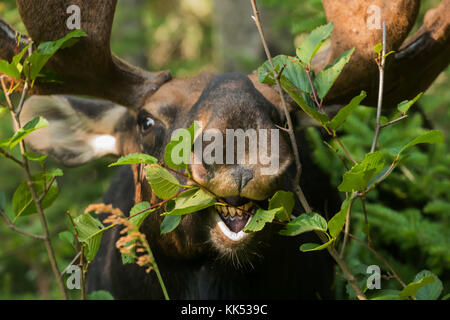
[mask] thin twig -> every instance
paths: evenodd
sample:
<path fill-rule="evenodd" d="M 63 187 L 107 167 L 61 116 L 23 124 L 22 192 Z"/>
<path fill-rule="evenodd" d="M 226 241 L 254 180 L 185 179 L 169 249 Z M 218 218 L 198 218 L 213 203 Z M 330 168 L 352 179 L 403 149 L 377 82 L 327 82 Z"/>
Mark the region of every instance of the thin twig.
<path fill-rule="evenodd" d="M 319 111 L 322 111 L 322 105 L 323 104 L 319 103 L 317 96 L 316 91 L 312 82 L 311 75 L 310 76 L 310 71 L 309 67 L 306 67 L 305 69 L 308 79 L 312 92 L 313 98 L 316 105 Z"/>
<path fill-rule="evenodd" d="M 390 121 L 383 125 L 381 125 L 380 129 L 384 128 L 393 124 L 402 120 L 409 117 L 407 116 L 409 115 L 404 115 L 400 117 L 391 121 Z"/>
<path fill-rule="evenodd" d="M 66 268 L 60 273 L 61 277 L 65 274 L 70 267 L 75 263 L 80 256 L 81 254 L 81 252 L 78 252 L 76 255 Z"/>
<path fill-rule="evenodd" d="M 16 232 L 31 238 L 41 240 L 46 240 L 46 237 L 42 235 L 35 235 L 22 230 L 16 227 L 10 220 L 4 211 L 0 209 L 0 215 L 2 216 L 6 223 L 9 228 Z"/>
<path fill-rule="evenodd" d="M 342 141 L 339 139 L 337 135 L 334 136 L 335 139 L 338 143 L 346 155 L 348 159 L 352 161 L 356 166 L 357 162 L 344 145 Z"/>
<path fill-rule="evenodd" d="M 386 45 L 386 24 L 383 20 L 382 28 L 383 26 L 382 35 L 382 48 L 381 63 L 378 64 L 379 70 L 379 90 L 378 95 L 377 112 L 376 125 L 375 132 L 370 152 L 372 153 L 375 151 L 380 131 L 381 127 L 380 118 L 381 120 L 382 100 L 383 96 L 384 74 L 385 57 Z"/>
<path fill-rule="evenodd" d="M 344 232 L 344 237 L 342 247 L 341 246 L 340 258 L 344 258 L 344 255 L 346 246 L 348 239 L 349 232 L 350 228 L 350 215 L 352 206 L 355 199 L 357 195 L 356 191 L 355 193 L 353 193 L 349 201 L 350 201 L 346 214 L 346 218 Z"/>
<path fill-rule="evenodd" d="M 41 202 L 48 193 L 51 187 L 55 181 L 56 179 L 55 175 L 49 182 L 46 186 L 44 191 L 43 192 L 39 197 L 39 201 Z"/>
<path fill-rule="evenodd" d="M 1 154 L 7 158 L 11 159 L 12 160 L 19 165 L 19 166 L 24 167 L 24 166 L 23 162 L 22 162 L 7 152 L 1 148 L 0 149 L 0 154 Z"/>

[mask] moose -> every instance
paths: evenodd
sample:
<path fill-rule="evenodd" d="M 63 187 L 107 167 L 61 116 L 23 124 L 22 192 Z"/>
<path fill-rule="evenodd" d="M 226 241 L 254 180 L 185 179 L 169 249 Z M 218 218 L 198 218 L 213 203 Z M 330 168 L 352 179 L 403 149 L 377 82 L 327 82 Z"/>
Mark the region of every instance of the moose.
<path fill-rule="evenodd" d="M 28 32 L 28 37 L 22 37 L 19 46 L 23 47 L 31 38 L 35 44 L 61 38 L 69 32 L 66 25 L 68 7 L 75 4 L 81 8 L 81 27 L 88 35 L 73 46 L 59 51 L 45 67 L 62 77 L 63 82 L 45 82 L 37 80 L 23 109 L 21 119 L 24 123 L 38 115 L 44 116 L 51 125 L 30 135 L 26 141 L 34 150 L 49 155 L 68 167 L 78 166 L 107 155 L 119 156 L 137 152 L 149 154 L 163 161 L 165 148 L 174 130 L 189 127 L 194 120 L 202 121 L 204 128 L 215 128 L 222 132 L 228 129 L 275 129 L 283 126 L 286 119 L 280 103 L 280 93 L 272 86 L 259 83 L 255 73 L 249 75 L 232 73 L 218 75 L 205 73 L 189 78 L 172 78 L 169 71 L 147 72 L 127 63 L 110 52 L 110 34 L 117 0 L 53 0 L 39 1 L 17 0 L 18 10 Z M 298 245 L 314 235 L 283 237 L 278 234 L 280 227 L 273 224 L 256 233 L 241 234 L 243 227 L 250 218 L 247 214 L 227 215 L 222 209 L 210 208 L 186 216 L 175 230 L 168 234 L 160 235 L 161 215 L 151 213 L 140 227 L 151 245 L 171 299 L 255 299 L 266 298 L 311 299 L 332 297 L 333 265 L 328 255 L 322 252 L 304 254 L 298 253 Z M 420 0 L 385 1 L 381 0 L 322 0 L 327 18 L 335 23 L 330 47 L 316 56 L 313 62 L 313 70 L 320 70 L 349 48 L 356 47 L 355 53 L 324 101 L 325 106 L 344 104 L 363 89 L 369 92 L 364 104 L 376 105 L 377 69 L 371 49 L 381 38 L 381 30 L 366 28 L 367 7 L 377 4 L 388 29 L 387 50 L 396 50 L 387 68 L 384 104 L 387 108 L 426 89 L 450 61 L 449 20 L 450 0 L 443 0 L 439 7 L 427 13 L 423 26 L 405 41 L 417 17 Z M 259 164 L 248 166 L 237 164 L 203 164 L 191 166 L 190 171 L 198 183 L 207 187 L 232 206 L 250 208 L 254 202 L 264 206 L 277 189 L 293 190 L 291 178 L 296 173 L 289 137 L 282 129 L 279 138 L 279 169 L 271 175 L 261 175 Z M 114 228 L 105 232 L 99 251 L 88 272 L 88 291 L 107 290 L 117 299 L 161 299 L 163 295 L 155 275 L 133 264 L 122 265 L 120 252 L 114 247 L 121 230 Z M 303 134 L 297 131 L 297 142 L 303 167 L 301 185 L 314 210 L 330 217 L 339 210 L 341 200 L 327 178 L 313 162 L 312 153 Z M 158 202 L 138 164 L 120 168 L 103 199 L 127 214 L 133 205 L 142 201 Z M 15 31 L 0 18 L 0 58 L 12 60 L 16 47 Z M 297 105 L 286 96 L 290 112 L 297 112 Z M 296 202 L 294 213 L 302 212 L 300 204 Z"/>

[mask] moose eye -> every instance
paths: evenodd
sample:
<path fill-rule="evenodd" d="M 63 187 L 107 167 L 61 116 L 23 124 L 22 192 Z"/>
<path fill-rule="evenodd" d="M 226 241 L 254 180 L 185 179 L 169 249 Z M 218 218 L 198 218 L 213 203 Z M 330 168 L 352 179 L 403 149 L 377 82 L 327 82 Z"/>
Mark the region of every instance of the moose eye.
<path fill-rule="evenodd" d="M 155 122 L 151 117 L 144 117 L 140 122 L 141 131 L 144 133 L 146 133 L 154 126 Z"/>

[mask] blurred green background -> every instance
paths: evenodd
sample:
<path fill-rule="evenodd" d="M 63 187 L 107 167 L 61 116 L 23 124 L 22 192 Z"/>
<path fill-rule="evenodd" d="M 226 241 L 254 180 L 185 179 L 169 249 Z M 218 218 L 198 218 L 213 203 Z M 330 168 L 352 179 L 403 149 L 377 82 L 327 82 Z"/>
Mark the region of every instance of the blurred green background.
<path fill-rule="evenodd" d="M 133 64 L 152 70 L 170 69 L 175 76 L 192 76 L 204 71 L 222 72 L 227 71 L 251 72 L 265 60 L 257 32 L 252 20 L 249 1 L 237 0 L 169 0 L 161 1 L 139 0 L 119 0 L 112 35 L 112 51 Z M 444 283 L 444 293 L 448 293 L 450 281 L 449 217 L 450 209 L 450 163 L 449 144 L 437 145 L 416 148 L 380 189 L 369 197 L 367 206 L 374 247 L 389 260 L 405 282 L 410 282 L 419 271 L 427 269 L 437 274 Z M 19 235 L 9 230 L 2 221 L 0 225 L 0 299 L 48 299 L 59 298 L 43 243 Z M 64 177 L 58 179 L 60 196 L 51 208 L 46 210 L 58 262 L 61 270 L 73 259 L 74 251 L 69 244 L 60 240 L 57 235 L 70 227 L 65 214 L 68 210 L 75 216 L 81 213 L 87 205 L 100 200 L 116 169 L 106 167 L 112 159 L 103 159 L 79 168 L 64 169 Z M 294 54 L 296 47 L 311 29 L 325 22 L 321 0 L 298 1 L 294 0 L 261 0 L 260 5 L 264 25 L 272 54 Z M 380 139 L 381 147 L 393 147 L 411 139 L 428 129 L 441 129 L 448 142 L 450 114 L 449 68 L 447 68 L 421 98 L 410 118 L 382 132 Z M 359 158 L 370 149 L 375 115 L 373 109 L 361 107 L 347 122 L 342 131 L 343 141 Z M 331 181 L 337 186 L 344 169 L 339 159 L 328 152 L 316 128 L 307 128 L 307 135 L 314 147 L 314 155 L 317 162 L 330 176 Z M 24 175 L 14 163 L 0 157 L 0 190 L 6 193 L 6 212 L 11 215 L 11 198 L 16 188 L 24 179 Z M 353 242 L 348 249 L 346 258 L 361 281 L 365 281 L 362 271 L 366 265 L 377 264 L 384 268 L 368 251 Z M 25 32 L 13 0 L 0 1 L 0 16 L 21 31 Z M 24 230 L 38 234 L 41 230 L 37 215 L 17 220 L 17 225 Z M 352 231 L 363 239 L 361 209 L 358 202 L 352 220 Z M 0 115 L 0 139 L 9 137 L 12 133 L 9 115 Z M 339 273 L 335 285 L 336 298 L 343 299 L 349 298 L 345 283 Z M 439 0 L 423 0 L 415 31 L 421 23 L 426 10 L 437 5 Z M 394 280 L 383 280 L 381 288 L 398 287 Z M 48 168 L 57 167 L 55 162 L 48 160 Z M 75 299 L 80 294 L 76 291 L 70 293 Z M 0 104 L 4 105 L 4 97 L 0 95 Z"/>

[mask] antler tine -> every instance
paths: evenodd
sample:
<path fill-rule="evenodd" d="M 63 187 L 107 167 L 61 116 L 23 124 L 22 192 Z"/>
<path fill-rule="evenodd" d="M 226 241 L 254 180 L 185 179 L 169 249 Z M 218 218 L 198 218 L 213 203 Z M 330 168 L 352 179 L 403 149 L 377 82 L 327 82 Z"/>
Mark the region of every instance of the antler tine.
<path fill-rule="evenodd" d="M 385 73 L 385 95 L 383 99 L 383 106 L 387 108 L 394 106 L 406 98 L 411 98 L 428 87 L 437 76 L 450 63 L 449 41 L 450 33 L 449 12 L 450 0 L 443 0 L 439 8 L 427 13 L 423 27 L 409 41 L 402 45 L 416 20 L 420 5 L 420 0 L 400 0 L 396 1 L 378 0 L 322 0 L 328 21 L 332 21 L 334 25 L 330 48 L 316 56 L 313 62 L 313 67 L 316 72 L 322 69 L 346 50 L 355 47 L 356 49 L 349 63 L 345 68 L 326 98 L 325 104 L 340 104 L 348 102 L 349 98 L 358 95 L 362 89 L 368 91 L 368 96 L 363 103 L 367 105 L 376 106 L 378 86 L 378 70 L 375 60 L 374 46 L 381 41 L 381 28 L 368 28 L 367 19 L 376 12 L 372 11 L 368 7 L 373 6 L 380 8 L 380 23 L 386 21 L 387 37 L 387 46 L 386 51 L 395 50 L 396 54 L 388 58 Z"/>
<path fill-rule="evenodd" d="M 31 39 L 37 44 L 46 41 L 51 41 L 61 38 L 71 31 L 67 26 L 67 21 L 71 14 L 68 10 L 69 6 L 77 5 L 80 9 L 80 15 L 81 27 L 88 35 L 72 47 L 61 50 L 47 63 L 46 68 L 57 73 L 63 79 L 63 83 L 45 83 L 37 81 L 31 93 L 36 94 L 75 94 L 88 95 L 113 101 L 125 106 L 133 108 L 140 108 L 144 103 L 146 98 L 155 92 L 163 83 L 171 79 L 169 71 L 151 73 L 130 65 L 113 55 L 110 50 L 110 36 L 117 0 L 53 0 L 39 1 L 17 0 L 19 12 Z M 12 59 L 12 42 L 11 35 L 14 31 L 4 23 L 0 23 L 0 42 L 3 46 L 0 50 L 1 58 Z"/>

